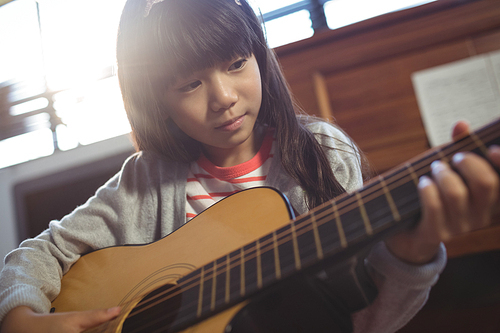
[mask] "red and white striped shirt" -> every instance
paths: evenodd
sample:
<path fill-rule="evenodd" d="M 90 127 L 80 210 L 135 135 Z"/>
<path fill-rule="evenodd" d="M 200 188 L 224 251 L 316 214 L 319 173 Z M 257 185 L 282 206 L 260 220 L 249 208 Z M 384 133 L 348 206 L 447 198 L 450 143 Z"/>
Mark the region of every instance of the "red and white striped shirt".
<path fill-rule="evenodd" d="M 219 167 L 210 162 L 204 155 L 190 165 L 190 170 L 188 174 L 186 190 L 187 199 L 186 204 L 186 222 L 212 205 L 222 199 L 241 190 L 264 185 L 269 171 L 275 148 L 273 133 L 270 129 L 266 135 L 258 152 L 251 160 L 235 166 L 229 167 Z"/>

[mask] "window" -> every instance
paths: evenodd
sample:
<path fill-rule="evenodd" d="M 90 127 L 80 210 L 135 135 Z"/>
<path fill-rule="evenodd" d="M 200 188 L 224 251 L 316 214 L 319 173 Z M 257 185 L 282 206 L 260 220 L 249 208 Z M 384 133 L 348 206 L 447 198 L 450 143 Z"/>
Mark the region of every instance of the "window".
<path fill-rule="evenodd" d="M 267 0 L 249 0 L 256 12 L 261 13 L 266 23 L 266 27 L 268 42 L 271 47 L 276 47 L 313 36 L 315 30 L 326 28 L 335 29 L 377 16 L 390 12 L 412 7 L 435 1 L 437 0 L 381 0 L 379 1 L 367 0 L 275 0 L 271 1 Z"/>
<path fill-rule="evenodd" d="M 412 7 L 435 1 L 436 0 L 429 0 L 425 1 L 421 0 L 386 0 L 382 1 L 362 0 L 333 0 L 325 2 L 324 10 L 328 26 L 331 29 L 335 29 L 387 13 Z"/>
<path fill-rule="evenodd" d="M 54 150 L 52 132 L 50 128 L 50 116 L 47 112 L 33 113 L 33 111 L 45 109 L 47 100 L 41 97 L 45 90 L 43 79 L 43 65 L 41 51 L 41 40 L 39 32 L 36 6 L 33 1 L 16 1 L 0 7 L 0 44 L 3 50 L 17 50 L 13 52 L 0 52 L 0 83 L 0 106 L 0 149 L 2 153 L 0 157 L 0 167 L 16 164 L 24 161 L 52 154 Z M 4 106 L 14 100 L 22 101 L 9 109 Z M 28 100 L 32 96 L 39 96 L 33 100 Z M 26 102 L 22 102 L 28 98 Z"/>
<path fill-rule="evenodd" d="M 0 53 L 0 152 L 0 168 L 70 149 L 127 133 L 130 129 L 122 103 L 116 77 L 114 73 L 116 32 L 119 18 L 125 0 L 15 0 L 0 7 L 0 44 L 5 51 Z M 265 29 L 270 47 L 276 47 L 310 37 L 319 29 L 337 28 L 392 11 L 429 2 L 420 0 L 248 0 L 256 11 L 265 19 Z"/>
<path fill-rule="evenodd" d="M 0 168 L 51 154 L 56 150 L 63 151 L 131 132 L 123 107 L 116 77 L 114 73 L 116 34 L 119 18 L 125 0 L 17 0 L 0 7 L 0 42 L 2 49 L 15 51 L 0 53 L 0 106 L 7 104 L 8 108 L 0 108 Z"/>
<path fill-rule="evenodd" d="M 259 16 L 261 14 L 265 21 L 265 29 L 269 46 L 276 47 L 310 37 L 314 34 L 310 12 L 310 1 L 292 0 L 255 0 L 249 2 Z"/>

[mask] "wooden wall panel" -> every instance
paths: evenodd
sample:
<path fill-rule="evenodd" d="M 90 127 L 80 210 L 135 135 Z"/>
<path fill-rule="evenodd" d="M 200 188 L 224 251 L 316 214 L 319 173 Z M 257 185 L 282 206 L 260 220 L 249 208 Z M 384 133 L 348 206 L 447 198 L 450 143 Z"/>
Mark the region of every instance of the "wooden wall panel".
<path fill-rule="evenodd" d="M 413 97 L 409 97 L 395 100 L 381 106 L 368 107 L 350 110 L 337 119 L 337 123 L 349 134 L 365 153 L 375 174 L 380 173 L 408 160 L 428 148 L 428 144 L 418 112 L 406 112 L 415 108 L 415 101 Z"/>
<path fill-rule="evenodd" d="M 500 50 L 500 30 L 495 30 L 482 35 L 476 36 L 472 41 L 475 52 L 478 54 L 490 52 Z"/>
<path fill-rule="evenodd" d="M 446 43 L 453 40 L 462 39 L 472 35 L 500 28 L 500 4 L 496 1 L 490 1 L 484 0 L 465 5 L 458 1 L 440 1 L 416 8 L 375 18 L 361 23 L 336 30 L 320 33 L 308 40 L 285 46 L 276 50 L 279 56 L 288 79 L 293 80 L 295 76 L 302 77 L 304 72 L 321 71 L 337 71 L 352 67 L 356 67 L 364 63 L 378 61 L 384 58 L 435 45 Z M 436 12 L 426 13 L 431 9 L 436 7 L 440 10 Z M 450 6 L 442 8 L 444 4 Z"/>
<path fill-rule="evenodd" d="M 327 75 L 328 87 L 331 93 L 331 101 L 334 112 L 341 112 L 346 109 L 366 106 L 383 104 L 402 97 L 414 96 L 413 87 L 411 80 L 411 76 L 414 72 L 464 58 L 470 56 L 467 45 L 463 42 L 444 45 L 437 48 L 426 49 L 401 55 L 378 62 L 359 67 L 336 74 Z"/>
<path fill-rule="evenodd" d="M 383 172 L 428 149 L 428 145 L 411 80 L 411 74 L 417 71 L 459 60 L 482 53 L 500 49 L 500 1 L 483 0 L 466 3 L 454 1 L 440 1 L 419 7 L 382 16 L 341 29 L 319 33 L 310 39 L 282 47 L 276 50 L 293 93 L 306 112 L 320 116 L 325 108 L 317 98 L 313 77 L 314 73 L 321 73 L 330 100 L 327 108 L 332 110 L 332 117 L 359 145 L 366 154 L 377 172 Z"/>
<path fill-rule="evenodd" d="M 313 115 L 320 116 L 317 98 L 315 94 L 313 82 L 312 77 L 313 73 L 307 73 L 307 76 L 302 80 L 287 80 L 292 90 L 294 97 L 301 108 L 307 113 Z"/>
<path fill-rule="evenodd" d="M 466 42 L 461 41 L 438 47 L 414 52 L 357 68 L 327 77 L 327 84 L 330 95 L 333 115 L 339 125 L 349 133 L 372 162 L 374 170 L 383 172 L 397 164 L 401 163 L 429 148 L 413 88 L 411 76 L 414 72 L 464 58 L 470 55 L 469 49 Z M 396 155 L 396 152 L 404 152 Z"/>

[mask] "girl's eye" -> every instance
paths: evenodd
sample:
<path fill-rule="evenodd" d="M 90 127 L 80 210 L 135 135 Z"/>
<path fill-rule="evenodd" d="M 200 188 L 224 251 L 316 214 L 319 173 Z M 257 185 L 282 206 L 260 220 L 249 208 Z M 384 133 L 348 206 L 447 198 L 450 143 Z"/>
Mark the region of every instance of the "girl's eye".
<path fill-rule="evenodd" d="M 195 81 L 179 88 L 179 91 L 184 92 L 188 92 L 193 90 L 197 88 L 202 83 L 199 81 Z"/>
<path fill-rule="evenodd" d="M 244 67 L 247 61 L 247 59 L 241 59 L 237 61 L 230 66 L 229 70 L 236 70 L 240 69 Z"/>

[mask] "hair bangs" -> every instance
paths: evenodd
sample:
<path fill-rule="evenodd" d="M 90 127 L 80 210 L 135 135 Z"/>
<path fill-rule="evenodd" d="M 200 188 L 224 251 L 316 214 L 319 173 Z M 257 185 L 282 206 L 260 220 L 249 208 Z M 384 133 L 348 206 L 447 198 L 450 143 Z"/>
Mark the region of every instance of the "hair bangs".
<path fill-rule="evenodd" d="M 188 76 L 197 71 L 212 67 L 221 62 L 226 62 L 241 56 L 250 56 L 253 52 L 255 44 L 258 40 L 246 19 L 244 13 L 234 1 L 223 0 L 205 1 L 204 2 L 187 0 L 170 0 L 158 3 L 154 5 L 147 19 L 152 26 L 150 30 L 154 32 L 150 42 L 150 54 L 154 60 L 150 63 L 150 73 L 165 84 L 173 84 L 177 78 Z M 237 8 L 228 8 L 230 6 Z"/>

